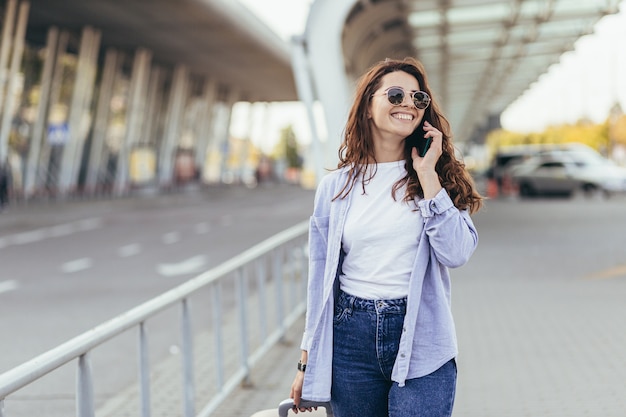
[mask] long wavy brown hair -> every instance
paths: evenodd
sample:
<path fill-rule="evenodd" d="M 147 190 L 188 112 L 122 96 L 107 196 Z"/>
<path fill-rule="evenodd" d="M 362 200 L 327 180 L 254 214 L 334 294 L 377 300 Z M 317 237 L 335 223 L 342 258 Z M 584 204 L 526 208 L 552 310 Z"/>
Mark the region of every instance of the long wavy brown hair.
<path fill-rule="evenodd" d="M 422 132 L 423 122 L 427 121 L 443 133 L 443 152 L 436 165 L 435 169 L 441 183 L 458 209 L 469 209 L 472 214 L 482 207 L 483 197 L 476 191 L 473 180 L 466 169 L 464 164 L 456 158 L 452 142 L 449 122 L 443 115 L 429 87 L 423 65 L 416 59 L 408 57 L 402 60 L 387 59 L 374 65 L 358 81 L 353 104 L 350 110 L 344 133 L 344 139 L 339 149 L 339 159 L 338 168 L 350 167 L 348 179 L 341 191 L 333 198 L 345 198 L 352 190 L 358 178 L 361 178 L 364 194 L 365 187 L 376 173 L 376 161 L 370 120 L 368 114 L 372 95 L 381 87 L 383 75 L 402 70 L 416 78 L 422 91 L 426 92 L 432 99 L 416 132 Z M 404 150 L 406 176 L 395 183 L 392 189 L 392 195 L 395 200 L 398 190 L 406 184 L 406 192 L 403 201 L 411 201 L 417 197 L 424 198 L 424 193 L 416 172 L 413 167 L 411 152 L 413 145 L 405 139 Z"/>

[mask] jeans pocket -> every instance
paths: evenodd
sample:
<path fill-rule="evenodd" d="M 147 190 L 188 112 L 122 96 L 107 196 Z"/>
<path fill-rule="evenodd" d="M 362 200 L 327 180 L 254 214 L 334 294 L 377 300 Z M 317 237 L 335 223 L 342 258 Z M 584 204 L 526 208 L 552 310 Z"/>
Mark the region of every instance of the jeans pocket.
<path fill-rule="evenodd" d="M 350 314 L 350 309 L 346 307 L 339 306 L 335 306 L 333 321 L 333 324 L 337 325 L 345 321 L 346 321 Z"/>

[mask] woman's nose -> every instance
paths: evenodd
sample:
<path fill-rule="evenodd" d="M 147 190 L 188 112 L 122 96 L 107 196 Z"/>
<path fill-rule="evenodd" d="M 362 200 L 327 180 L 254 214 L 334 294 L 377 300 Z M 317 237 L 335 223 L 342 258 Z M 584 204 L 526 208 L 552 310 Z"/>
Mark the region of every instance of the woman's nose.
<path fill-rule="evenodd" d="M 411 94 L 412 93 L 405 93 L 403 99 L 403 100 L 401 104 L 403 106 L 413 107 L 414 105 Z"/>

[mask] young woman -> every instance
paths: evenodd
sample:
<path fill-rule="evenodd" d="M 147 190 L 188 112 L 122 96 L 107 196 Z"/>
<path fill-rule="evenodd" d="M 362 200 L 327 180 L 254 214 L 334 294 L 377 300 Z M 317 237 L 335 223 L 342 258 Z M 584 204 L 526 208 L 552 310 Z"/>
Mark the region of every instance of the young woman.
<path fill-rule="evenodd" d="M 385 60 L 373 66 L 360 80 L 346 126 L 337 170 L 323 178 L 317 190 L 309 235 L 309 279 L 306 327 L 301 346 L 302 355 L 291 391 L 297 413 L 301 398 L 314 401 L 330 401 L 335 417 L 357 417 L 451 416 L 455 396 L 457 343 L 450 302 L 450 278 L 448 269 L 466 264 L 476 247 L 478 236 L 469 214 L 481 208 L 482 200 L 462 162 L 456 160 L 447 121 L 432 97 L 423 66 L 415 58 Z"/>

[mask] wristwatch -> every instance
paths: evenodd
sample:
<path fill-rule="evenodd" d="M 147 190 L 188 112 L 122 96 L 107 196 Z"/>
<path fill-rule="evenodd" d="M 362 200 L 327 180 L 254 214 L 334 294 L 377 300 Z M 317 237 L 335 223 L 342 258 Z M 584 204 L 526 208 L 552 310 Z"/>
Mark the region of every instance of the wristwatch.
<path fill-rule="evenodd" d="M 305 372 L 306 368 L 307 365 L 302 363 L 300 360 L 297 365 L 298 372 L 299 371 Z"/>

